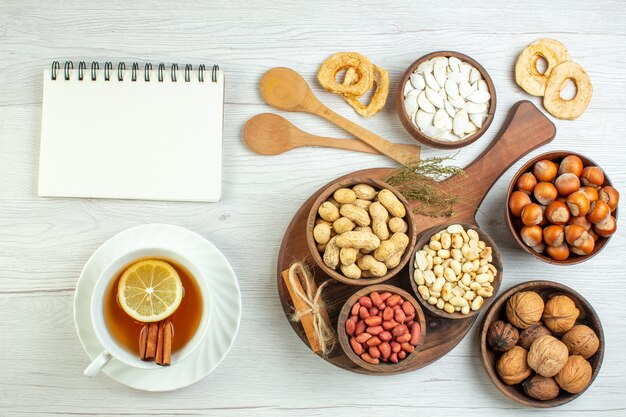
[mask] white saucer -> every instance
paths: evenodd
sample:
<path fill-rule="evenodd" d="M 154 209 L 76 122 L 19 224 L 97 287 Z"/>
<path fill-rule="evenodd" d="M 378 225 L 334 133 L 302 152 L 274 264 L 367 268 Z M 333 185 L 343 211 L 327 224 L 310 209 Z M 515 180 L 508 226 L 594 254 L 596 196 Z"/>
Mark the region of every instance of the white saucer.
<path fill-rule="evenodd" d="M 241 297 L 235 274 L 224 255 L 211 243 L 199 234 L 178 226 L 159 224 L 150 224 L 131 228 L 116 234 L 99 247 L 86 263 L 77 284 L 74 302 L 74 317 L 76 329 L 82 345 L 89 357 L 93 360 L 103 349 L 95 334 L 90 317 L 90 302 L 95 283 L 103 270 L 114 260 L 130 251 L 147 247 L 157 247 L 168 248 L 184 254 L 192 262 L 208 277 L 212 298 L 212 318 L 205 340 L 185 359 L 168 367 L 161 367 L 157 369 L 141 369 L 128 366 L 113 358 L 101 371 L 115 380 L 132 388 L 149 391 L 166 391 L 178 389 L 194 383 L 208 375 L 225 357 L 233 343 L 237 333 L 241 316 Z"/>

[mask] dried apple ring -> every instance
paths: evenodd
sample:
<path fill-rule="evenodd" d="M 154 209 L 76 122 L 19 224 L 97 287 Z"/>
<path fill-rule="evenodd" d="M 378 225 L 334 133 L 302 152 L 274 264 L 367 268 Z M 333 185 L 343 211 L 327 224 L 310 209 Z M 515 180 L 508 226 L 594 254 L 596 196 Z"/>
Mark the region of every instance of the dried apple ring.
<path fill-rule="evenodd" d="M 553 39 L 546 38 L 533 42 L 524 49 L 519 56 L 516 62 L 515 71 L 516 81 L 519 86 L 531 95 L 538 96 L 543 96 L 549 79 L 555 67 L 561 63 L 567 61 L 572 61 L 569 52 L 563 44 Z M 547 63 L 547 69 L 542 73 L 537 69 L 537 62 L 541 56 Z"/>
<path fill-rule="evenodd" d="M 586 109 L 592 97 L 593 88 L 589 77 L 583 68 L 578 63 L 571 62 L 564 62 L 555 67 L 546 86 L 543 103 L 546 110 L 559 119 L 573 120 L 579 117 Z M 561 91 L 565 86 L 570 79 L 575 83 L 577 90 L 576 96 L 570 100 L 563 99 L 560 95 Z"/>
<path fill-rule="evenodd" d="M 389 76 L 387 71 L 373 64 L 372 63 L 374 77 L 373 81 L 376 87 L 369 104 L 365 106 L 356 98 L 343 97 L 350 104 L 357 113 L 364 117 L 370 117 L 374 115 L 384 107 L 389 91 Z M 345 85 L 350 85 L 358 81 L 358 76 L 354 68 L 350 67 L 347 71 L 343 83 Z"/>
<path fill-rule="evenodd" d="M 328 91 L 346 96 L 355 97 L 359 97 L 365 94 L 371 87 L 373 83 L 372 66 L 371 62 L 365 57 L 355 52 L 341 52 L 333 55 L 326 60 L 321 66 L 318 72 L 318 79 L 322 86 Z M 336 81 L 336 77 L 338 73 L 347 68 L 354 68 L 359 79 L 353 84 L 347 85 Z"/>

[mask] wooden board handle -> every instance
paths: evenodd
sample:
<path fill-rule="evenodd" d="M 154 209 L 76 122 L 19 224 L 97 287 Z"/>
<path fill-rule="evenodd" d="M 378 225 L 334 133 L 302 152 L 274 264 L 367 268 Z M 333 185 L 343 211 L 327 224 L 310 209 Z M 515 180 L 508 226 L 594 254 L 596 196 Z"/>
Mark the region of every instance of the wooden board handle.
<path fill-rule="evenodd" d="M 455 208 L 455 213 L 451 218 L 475 223 L 475 215 L 482 201 L 492 186 L 507 169 L 520 158 L 531 151 L 552 141 L 556 133 L 556 127 L 536 106 L 529 101 L 524 100 L 516 103 L 512 108 L 501 130 L 488 148 L 469 165 L 465 169 L 467 177 L 456 177 L 446 181 L 442 185 L 452 194 L 459 196 L 459 201 Z M 416 216 L 416 221 L 421 219 L 428 224 L 433 223 L 433 219 Z"/>
<path fill-rule="evenodd" d="M 457 179 L 454 186 L 467 190 L 472 190 L 467 195 L 466 203 L 473 207 L 471 219 L 473 219 L 483 199 L 494 184 L 505 171 L 520 158 L 535 149 L 552 141 L 556 134 L 556 126 L 530 101 L 525 100 L 517 103 L 513 106 L 501 130 L 489 147 L 465 169 L 467 177 Z"/>

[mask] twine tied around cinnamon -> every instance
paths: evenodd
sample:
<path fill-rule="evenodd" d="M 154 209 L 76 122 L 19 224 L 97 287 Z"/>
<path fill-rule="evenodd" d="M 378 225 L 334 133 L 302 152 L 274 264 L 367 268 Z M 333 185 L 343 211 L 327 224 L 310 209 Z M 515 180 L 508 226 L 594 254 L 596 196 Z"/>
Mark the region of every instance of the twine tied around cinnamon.
<path fill-rule="evenodd" d="M 314 278 L 309 268 L 302 261 L 296 261 L 290 267 L 288 273 L 289 282 L 295 293 L 309 308 L 298 310 L 290 316 L 290 320 L 296 322 L 300 322 L 303 316 L 311 314 L 313 323 L 314 332 L 321 349 L 322 356 L 327 356 L 333 349 L 336 343 L 336 337 L 333 329 L 327 321 L 323 317 L 322 313 L 325 309 L 325 305 L 321 295 L 322 291 L 332 280 L 327 280 L 320 285 L 314 293 L 313 289 L 314 283 Z M 301 285 L 295 284 L 297 279 Z M 304 294 L 299 288 L 304 288 Z"/>

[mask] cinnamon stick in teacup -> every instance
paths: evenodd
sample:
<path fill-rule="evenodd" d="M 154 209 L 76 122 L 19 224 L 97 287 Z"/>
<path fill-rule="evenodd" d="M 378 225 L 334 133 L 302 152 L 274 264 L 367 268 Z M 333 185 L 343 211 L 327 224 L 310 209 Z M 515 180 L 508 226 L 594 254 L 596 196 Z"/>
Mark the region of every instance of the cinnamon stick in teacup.
<path fill-rule="evenodd" d="M 148 325 L 143 325 L 143 326 L 140 332 L 139 341 L 139 355 L 141 360 L 146 360 L 146 350 L 148 334 Z"/>
<path fill-rule="evenodd" d="M 155 358 L 157 345 L 158 329 L 158 323 L 149 323 L 144 326 L 144 328 L 147 327 L 147 335 L 146 342 L 145 353 L 142 357 L 142 360 L 150 360 Z"/>
<path fill-rule="evenodd" d="M 156 364 L 164 366 L 170 365 L 171 361 L 172 340 L 173 334 L 173 325 L 169 319 L 167 319 L 159 323 L 159 326 L 157 342 L 157 348 L 155 360 Z"/>

